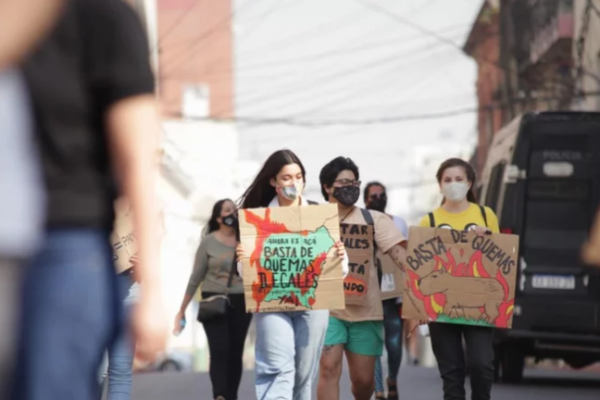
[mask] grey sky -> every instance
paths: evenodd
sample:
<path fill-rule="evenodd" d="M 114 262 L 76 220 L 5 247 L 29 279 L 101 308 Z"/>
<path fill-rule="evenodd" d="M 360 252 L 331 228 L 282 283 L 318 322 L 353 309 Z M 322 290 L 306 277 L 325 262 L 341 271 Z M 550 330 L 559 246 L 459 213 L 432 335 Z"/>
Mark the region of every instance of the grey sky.
<path fill-rule="evenodd" d="M 358 0 L 236 0 L 235 30 L 236 78 L 236 104 L 238 117 L 299 117 L 310 120 L 355 120 L 426 114 L 476 107 L 475 90 L 475 64 L 459 50 L 367 8 Z M 405 181 L 402 175 L 403 157 L 415 145 L 443 145 L 446 140 L 465 141 L 474 134 L 476 124 L 475 113 L 442 119 L 406 121 L 362 126 L 335 126 L 323 128 L 307 128 L 284 125 L 240 126 L 241 156 L 262 162 L 272 151 L 286 147 L 298 153 L 308 169 L 309 186 L 316 186 L 320 168 L 333 157 L 343 154 L 352 158 L 360 165 L 363 180 L 378 179 L 391 184 Z M 462 46 L 481 4 L 481 0 L 370 0 Z"/>

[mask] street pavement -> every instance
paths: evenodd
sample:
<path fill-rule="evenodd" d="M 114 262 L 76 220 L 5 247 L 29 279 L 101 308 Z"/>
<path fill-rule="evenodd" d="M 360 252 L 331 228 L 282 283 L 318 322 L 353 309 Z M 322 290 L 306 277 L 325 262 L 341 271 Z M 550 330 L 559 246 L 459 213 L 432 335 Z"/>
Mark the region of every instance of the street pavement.
<path fill-rule="evenodd" d="M 494 384 L 492 400 L 600 400 L 600 371 L 587 371 L 544 370 L 536 369 L 527 371 L 525 381 L 521 384 L 516 385 Z M 212 394 L 209 376 L 205 373 L 141 373 L 134 376 L 133 400 L 212 400 Z M 442 388 L 437 369 L 403 366 L 400 374 L 399 391 L 401 400 L 442 400 Z M 253 381 L 254 377 L 253 371 L 245 371 L 239 394 L 239 400 L 255 400 Z M 344 372 L 341 383 L 341 393 L 340 400 L 352 400 L 348 375 Z"/>

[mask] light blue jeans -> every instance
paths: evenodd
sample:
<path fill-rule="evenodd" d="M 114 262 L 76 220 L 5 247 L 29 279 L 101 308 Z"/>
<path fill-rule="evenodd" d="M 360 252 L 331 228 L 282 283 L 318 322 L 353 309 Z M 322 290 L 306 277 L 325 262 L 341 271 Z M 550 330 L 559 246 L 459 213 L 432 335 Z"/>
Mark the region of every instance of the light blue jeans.
<path fill-rule="evenodd" d="M 131 400 L 132 376 L 132 370 L 134 355 L 134 347 L 130 331 L 129 322 L 130 317 L 135 301 L 129 292 L 132 286 L 132 277 L 129 275 L 119 275 L 117 278 L 119 286 L 120 298 L 130 295 L 124 300 L 124 309 L 125 323 L 123 328 L 119 333 L 112 345 L 108 350 L 108 367 L 101 386 L 106 389 L 105 381 L 108 377 L 108 395 L 107 400 Z"/>
<path fill-rule="evenodd" d="M 329 311 L 325 310 L 305 311 L 274 313 L 259 313 L 255 315 L 256 327 L 255 363 L 256 381 L 256 392 L 258 400 L 312 400 L 312 386 L 316 381 L 321 354 L 329 319 Z"/>

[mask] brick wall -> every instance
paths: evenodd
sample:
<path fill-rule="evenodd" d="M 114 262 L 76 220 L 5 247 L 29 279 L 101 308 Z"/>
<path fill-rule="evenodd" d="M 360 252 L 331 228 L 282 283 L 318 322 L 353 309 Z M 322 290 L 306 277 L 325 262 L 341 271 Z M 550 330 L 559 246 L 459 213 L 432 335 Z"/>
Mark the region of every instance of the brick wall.
<path fill-rule="evenodd" d="M 210 115 L 214 117 L 232 117 L 234 113 L 233 60 L 233 39 L 231 23 L 232 0 L 157 0 L 159 51 L 159 79 L 160 95 L 164 116 L 169 117 L 179 117 L 181 113 L 181 106 L 183 91 L 186 85 L 202 83 L 208 86 L 210 93 Z"/>

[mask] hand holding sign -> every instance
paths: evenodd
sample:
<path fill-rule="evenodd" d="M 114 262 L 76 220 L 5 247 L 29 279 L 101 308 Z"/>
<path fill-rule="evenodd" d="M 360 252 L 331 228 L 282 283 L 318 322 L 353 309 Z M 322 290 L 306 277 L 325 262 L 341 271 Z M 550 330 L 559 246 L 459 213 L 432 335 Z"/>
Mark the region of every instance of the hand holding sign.
<path fill-rule="evenodd" d="M 337 254 L 339 258 L 343 260 L 345 257 L 345 247 L 343 243 L 344 242 L 338 241 L 335 245 L 337 250 Z"/>
<path fill-rule="evenodd" d="M 487 234 L 491 234 L 491 232 L 489 228 L 485 226 L 477 226 L 472 229 L 472 231 L 478 236 L 483 236 Z"/>
<path fill-rule="evenodd" d="M 247 256 L 245 252 L 244 247 L 241 243 L 239 243 L 236 248 L 236 255 L 238 263 L 240 261 Z"/>

